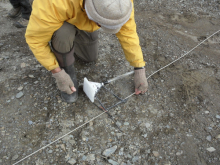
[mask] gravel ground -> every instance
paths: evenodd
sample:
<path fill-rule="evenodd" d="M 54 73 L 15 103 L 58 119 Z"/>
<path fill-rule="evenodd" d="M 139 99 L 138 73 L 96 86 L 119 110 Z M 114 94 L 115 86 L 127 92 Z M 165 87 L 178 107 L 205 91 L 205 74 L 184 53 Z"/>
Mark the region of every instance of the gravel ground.
<path fill-rule="evenodd" d="M 0 102 L 0 164 L 7 165 L 15 163 L 37 150 L 87 122 L 87 124 L 54 143 L 46 148 L 24 160 L 18 164 L 39 165 L 61 165 L 76 164 L 85 165 L 89 164 L 104 165 L 176 165 L 220 165 L 220 67 L 220 33 L 213 36 L 188 55 L 148 79 L 149 87 L 147 94 L 139 96 L 132 96 L 127 101 L 110 110 L 111 114 L 116 122 L 112 122 L 106 113 L 92 121 L 91 119 L 102 113 L 96 106 L 92 104 L 83 92 L 82 88 L 79 89 L 79 98 L 75 104 L 68 104 L 62 101 L 54 80 L 49 72 L 38 63 L 26 44 L 24 36 L 25 30 L 12 27 L 15 20 L 7 17 L 7 13 L 12 6 L 5 0 L 0 2 Z M 135 7 L 137 27 L 146 64 L 146 76 L 150 75 L 157 70 L 173 61 L 194 47 L 210 35 L 219 30 L 220 24 L 220 0 L 214 0 L 182 0 L 178 1 L 174 0 L 135 0 Z M 100 33 L 99 60 L 95 63 L 84 63 L 79 60 L 75 61 L 80 85 L 84 82 L 82 78 L 87 77 L 90 81 L 101 82 L 132 70 L 128 63 L 125 59 L 120 44 L 115 36 Z M 133 75 L 106 86 L 123 99 L 134 92 Z M 100 91 L 99 97 L 107 108 L 119 101 L 105 91 Z M 118 125 L 123 132 L 119 130 Z"/>

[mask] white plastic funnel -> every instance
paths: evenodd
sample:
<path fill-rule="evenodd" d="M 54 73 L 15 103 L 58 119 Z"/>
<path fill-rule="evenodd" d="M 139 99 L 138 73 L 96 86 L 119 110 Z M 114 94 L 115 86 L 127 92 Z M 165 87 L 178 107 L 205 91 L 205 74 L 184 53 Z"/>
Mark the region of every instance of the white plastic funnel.
<path fill-rule="evenodd" d="M 87 97 L 92 101 L 90 102 L 94 102 L 95 95 L 97 92 L 100 87 L 101 89 L 102 84 L 103 85 L 102 83 L 92 82 L 88 81 L 86 77 L 84 78 L 83 91 L 86 93 Z"/>

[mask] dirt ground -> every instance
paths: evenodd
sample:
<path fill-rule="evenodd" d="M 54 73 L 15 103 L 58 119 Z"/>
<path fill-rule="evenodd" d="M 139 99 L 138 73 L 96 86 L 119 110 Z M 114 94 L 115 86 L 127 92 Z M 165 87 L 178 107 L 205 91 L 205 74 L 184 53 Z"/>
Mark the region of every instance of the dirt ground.
<path fill-rule="evenodd" d="M 18 164 L 39 165 L 64 165 L 72 164 L 89 165 L 93 164 L 100 165 L 178 165 L 220 165 L 220 48 L 220 33 L 218 33 L 182 59 L 149 78 L 149 89 L 146 95 L 129 97 L 128 101 L 110 110 L 111 114 L 123 133 L 119 130 L 108 116 L 104 114 L 46 148 L 24 160 Z M 0 164 L 5 165 L 13 164 L 42 147 L 50 143 L 88 121 L 103 112 L 92 104 L 83 92 L 82 88 L 79 89 L 79 98 L 75 104 L 68 104 L 62 101 L 54 80 L 49 72 L 38 63 L 29 49 L 24 39 L 25 29 L 17 29 L 12 25 L 16 20 L 6 17 L 11 7 L 7 1 L 0 1 L 0 8 L 0 142 Z M 135 0 L 135 15 L 140 42 L 146 63 L 146 72 L 147 76 L 176 59 L 194 47 L 209 36 L 220 29 L 220 0 L 214 0 L 197 1 L 193 0 Z M 100 33 L 99 60 L 95 63 L 83 63 L 77 59 L 76 66 L 79 82 L 83 84 L 83 78 L 87 77 L 90 81 L 101 82 L 105 80 L 127 72 L 133 69 L 125 59 L 120 44 L 115 36 Z M 122 98 L 124 98 L 133 93 L 133 75 L 106 86 Z M 114 104 L 118 101 L 105 91 L 101 91 L 99 98 L 107 107 Z"/>

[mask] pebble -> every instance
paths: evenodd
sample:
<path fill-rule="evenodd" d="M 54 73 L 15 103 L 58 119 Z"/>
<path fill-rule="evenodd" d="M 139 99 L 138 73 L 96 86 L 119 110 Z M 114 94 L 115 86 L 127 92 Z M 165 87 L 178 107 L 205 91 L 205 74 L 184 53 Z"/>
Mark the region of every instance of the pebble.
<path fill-rule="evenodd" d="M 139 160 L 139 156 L 136 156 L 132 158 L 132 162 L 134 163 L 138 161 Z"/>
<path fill-rule="evenodd" d="M 85 155 L 83 155 L 82 159 L 84 162 L 87 158 Z"/>
<path fill-rule="evenodd" d="M 211 141 L 211 136 L 210 135 L 205 138 L 209 141 Z"/>
<path fill-rule="evenodd" d="M 209 114 L 209 111 L 205 111 L 205 114 Z"/>
<path fill-rule="evenodd" d="M 32 121 L 28 121 L 29 125 L 32 125 L 34 123 Z"/>
<path fill-rule="evenodd" d="M 153 155 L 156 157 L 160 156 L 159 155 L 159 152 L 155 151 L 153 151 Z"/>
<path fill-rule="evenodd" d="M 220 119 L 220 116 L 218 115 L 215 116 L 217 117 L 215 118 Z"/>
<path fill-rule="evenodd" d="M 116 133 L 117 137 L 121 137 L 123 134 L 121 133 Z"/>
<path fill-rule="evenodd" d="M 148 128 L 152 125 L 150 123 L 145 123 L 146 128 Z"/>
<path fill-rule="evenodd" d="M 49 154 L 53 153 L 53 150 L 49 150 L 48 152 Z"/>
<path fill-rule="evenodd" d="M 182 155 L 183 152 L 181 151 L 182 152 L 177 152 L 176 155 L 178 156 Z"/>
<path fill-rule="evenodd" d="M 21 68 L 23 68 L 27 65 L 25 63 L 21 63 Z"/>
<path fill-rule="evenodd" d="M 147 134 L 142 135 L 145 139 L 147 136 Z"/>
<path fill-rule="evenodd" d="M 27 75 L 31 78 L 34 78 L 34 76 L 32 75 Z"/>
<path fill-rule="evenodd" d="M 13 161 L 17 159 L 18 159 L 19 156 L 17 154 L 13 156 L 12 159 Z"/>
<path fill-rule="evenodd" d="M 210 152 L 214 152 L 216 149 L 212 147 L 210 147 L 206 149 Z"/>
<path fill-rule="evenodd" d="M 169 114 L 170 117 L 174 117 L 174 114 L 172 113 Z"/>
<path fill-rule="evenodd" d="M 119 155 L 123 155 L 124 153 L 124 148 L 121 148 L 119 151 Z"/>
<path fill-rule="evenodd" d="M 0 163 L 2 163 L 2 159 L 0 159 Z"/>
<path fill-rule="evenodd" d="M 220 139 L 220 133 L 219 136 L 218 134 L 216 138 L 219 139 Z"/>
<path fill-rule="evenodd" d="M 66 149 L 64 144 L 61 144 L 60 146 L 62 150 L 66 152 Z"/>
<path fill-rule="evenodd" d="M 16 94 L 16 98 L 18 98 L 18 99 L 22 97 L 24 95 L 23 92 L 20 92 Z"/>
<path fill-rule="evenodd" d="M 21 86 L 17 89 L 20 91 L 24 88 Z"/>
<path fill-rule="evenodd" d="M 130 124 L 127 122 L 125 122 L 124 125 L 128 126 Z"/>
<path fill-rule="evenodd" d="M 113 165 L 119 165 L 119 163 L 111 159 L 109 159 L 108 162 Z"/>
<path fill-rule="evenodd" d="M 104 156 L 108 157 L 116 151 L 117 147 L 118 146 L 114 146 L 110 148 L 105 150 L 103 153 Z"/>
<path fill-rule="evenodd" d="M 95 161 L 95 154 L 90 154 L 89 156 L 88 154 L 86 160 L 89 161 Z"/>
<path fill-rule="evenodd" d="M 67 162 L 72 165 L 76 164 L 76 160 L 72 158 Z"/>
<path fill-rule="evenodd" d="M 122 124 L 121 123 L 117 121 L 116 124 L 120 127 Z"/>

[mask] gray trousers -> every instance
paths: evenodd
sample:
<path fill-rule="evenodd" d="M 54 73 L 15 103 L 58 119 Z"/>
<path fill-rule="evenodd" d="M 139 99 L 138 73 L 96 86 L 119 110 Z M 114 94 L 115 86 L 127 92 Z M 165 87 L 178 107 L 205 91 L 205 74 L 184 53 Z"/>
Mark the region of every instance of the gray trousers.
<path fill-rule="evenodd" d="M 66 62 L 66 65 L 71 65 L 69 64 L 75 61 L 73 54 L 74 54 L 84 61 L 89 62 L 96 61 L 98 57 L 98 33 L 97 31 L 90 33 L 80 30 L 73 25 L 66 22 L 64 22 L 64 24 L 55 32 L 54 33 L 52 37 L 51 42 L 54 52 L 57 58 L 59 63 L 62 65 L 64 65 L 62 61 L 63 60 L 59 60 L 59 56 L 61 56 L 65 55 Z"/>

